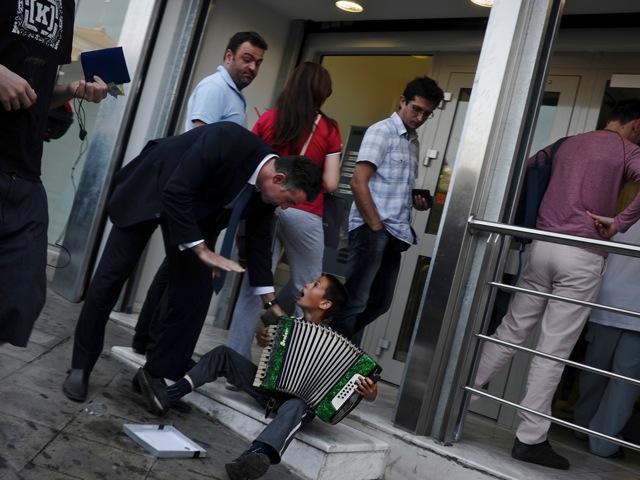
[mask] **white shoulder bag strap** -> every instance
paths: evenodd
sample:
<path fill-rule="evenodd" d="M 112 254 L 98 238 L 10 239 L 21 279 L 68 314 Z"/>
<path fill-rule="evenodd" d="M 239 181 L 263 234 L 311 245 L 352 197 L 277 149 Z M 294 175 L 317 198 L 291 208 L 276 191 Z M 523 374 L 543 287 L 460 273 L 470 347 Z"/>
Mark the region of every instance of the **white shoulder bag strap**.
<path fill-rule="evenodd" d="M 318 114 L 311 128 L 311 131 L 308 137 L 299 154 L 301 156 L 305 155 L 307 149 L 310 143 L 312 137 L 319 122 L 321 118 L 321 114 Z"/>

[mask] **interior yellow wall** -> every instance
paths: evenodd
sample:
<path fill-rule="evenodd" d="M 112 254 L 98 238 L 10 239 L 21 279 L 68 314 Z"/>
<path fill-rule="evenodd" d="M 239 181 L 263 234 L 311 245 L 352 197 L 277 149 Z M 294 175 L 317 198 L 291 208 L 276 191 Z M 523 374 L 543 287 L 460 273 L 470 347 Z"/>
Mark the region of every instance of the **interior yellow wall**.
<path fill-rule="evenodd" d="M 408 56 L 325 56 L 321 64 L 331 73 L 333 92 L 322 108 L 324 112 L 338 122 L 344 143 L 349 133 L 350 126 L 368 126 L 389 116 L 399 105 L 399 98 L 408 82 L 417 76 L 429 75 L 432 67 L 432 57 L 417 58 Z"/>

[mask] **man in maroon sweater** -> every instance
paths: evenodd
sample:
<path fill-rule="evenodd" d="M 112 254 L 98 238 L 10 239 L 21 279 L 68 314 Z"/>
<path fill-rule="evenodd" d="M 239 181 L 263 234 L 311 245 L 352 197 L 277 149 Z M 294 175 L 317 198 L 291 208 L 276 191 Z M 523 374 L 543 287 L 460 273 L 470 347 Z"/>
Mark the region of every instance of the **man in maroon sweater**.
<path fill-rule="evenodd" d="M 573 136 L 561 145 L 553 160 L 550 182 L 539 209 L 536 228 L 543 230 L 591 238 L 609 238 L 619 231 L 624 232 L 640 218 L 640 195 L 623 211 L 614 216 L 617 199 L 626 180 L 640 181 L 640 148 L 636 145 L 640 140 L 640 99 L 630 99 L 615 105 L 605 129 Z M 517 286 L 522 288 L 592 302 L 596 299 L 606 262 L 606 252 L 533 240 Z M 568 358 L 591 311 L 588 307 L 555 301 L 523 293 L 515 293 L 506 315 L 492 337 L 520 346 L 541 322 L 541 331 L 536 350 L 563 358 Z M 569 461 L 553 451 L 546 438 L 551 423 L 540 416 L 520 411 L 521 420 L 511 455 L 518 460 L 560 469 L 569 469 Z M 535 356 L 529 369 L 526 392 L 521 404 L 533 410 L 550 415 L 552 400 L 564 367 L 562 363 Z M 474 384 L 475 389 L 482 387 L 508 362 L 516 351 L 487 341 L 484 346 Z"/>

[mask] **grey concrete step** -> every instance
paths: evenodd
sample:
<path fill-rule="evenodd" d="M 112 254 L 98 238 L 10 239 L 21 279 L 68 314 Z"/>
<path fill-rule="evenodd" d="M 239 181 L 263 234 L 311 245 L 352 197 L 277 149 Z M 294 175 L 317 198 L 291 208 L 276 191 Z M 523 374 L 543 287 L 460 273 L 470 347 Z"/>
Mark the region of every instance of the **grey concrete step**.
<path fill-rule="evenodd" d="M 445 478 L 465 480 L 516 479 L 520 477 L 496 476 L 491 472 L 483 472 L 482 463 L 472 459 L 457 458 L 457 449 L 439 444 L 427 437 L 412 435 L 394 427 L 389 421 L 397 393 L 397 387 L 382 382 L 379 386 L 379 398 L 373 403 L 363 402 L 339 425 L 331 426 L 317 420 L 300 431 L 283 457 L 283 462 L 305 478 L 333 480 L 337 478 L 401 480 L 429 478 Z M 242 393 L 226 390 L 222 380 L 202 387 L 184 398 L 202 410 L 211 414 L 249 441 L 256 437 L 266 423 L 264 412 L 253 400 Z M 194 355 L 199 357 L 215 346 L 225 344 L 227 331 L 205 324 Z M 144 357 L 133 353 L 129 347 L 113 347 L 111 352 L 114 357 L 136 368 L 144 364 Z M 110 319 L 127 328 L 133 329 L 137 315 L 113 312 Z M 255 360 L 260 357 L 261 349 L 255 345 L 252 353 Z M 474 457 L 485 458 L 485 452 L 478 452 Z M 369 453 L 372 448 L 374 453 L 372 458 Z M 422 472 L 430 472 L 426 478 Z"/>
<path fill-rule="evenodd" d="M 338 478 L 347 478 L 355 480 L 383 479 L 389 447 L 386 443 L 345 424 L 329 425 L 317 419 L 297 433 L 295 438 L 283 456 L 282 461 L 307 479 L 330 480 Z M 224 388 L 224 378 L 201 387 L 183 399 L 208 413 L 243 437 L 250 441 L 257 437 L 269 420 L 265 418 L 263 409 L 252 398 L 241 392 L 233 392 Z M 113 346 L 111 350 L 112 356 L 135 368 L 143 365 L 145 360 L 143 356 L 133 352 L 130 347 Z"/>

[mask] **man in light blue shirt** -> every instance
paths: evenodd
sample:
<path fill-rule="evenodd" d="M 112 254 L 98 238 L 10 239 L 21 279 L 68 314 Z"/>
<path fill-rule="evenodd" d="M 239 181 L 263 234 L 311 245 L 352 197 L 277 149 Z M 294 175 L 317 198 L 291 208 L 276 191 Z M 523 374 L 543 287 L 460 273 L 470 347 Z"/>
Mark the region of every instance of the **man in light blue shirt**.
<path fill-rule="evenodd" d="M 220 64 L 215 73 L 206 77 L 197 85 L 188 102 L 187 113 L 184 128 L 186 132 L 199 124 L 206 124 L 224 120 L 233 122 L 247 128 L 247 104 L 244 96 L 234 82 L 226 68 Z"/>
<path fill-rule="evenodd" d="M 263 61 L 264 53 L 268 47 L 263 38 L 255 32 L 238 32 L 230 40 L 225 51 L 223 65 L 218 66 L 216 72 L 200 81 L 189 98 L 184 129 L 187 131 L 195 127 L 220 121 L 231 121 L 247 128 L 247 102 L 241 91 L 253 82 Z"/>
<path fill-rule="evenodd" d="M 443 99 L 443 92 L 432 79 L 425 76 L 417 78 L 408 83 L 400 100 L 399 110 L 386 119 L 373 125 L 366 131 L 359 152 L 351 184 L 354 201 L 351 209 L 349 223 L 349 249 L 345 285 L 349 294 L 349 301 L 346 307 L 332 322 L 333 329 L 359 343 L 363 329 L 390 308 L 400 265 L 401 254 L 417 241 L 411 225 L 412 209 L 425 210 L 430 206 L 425 198 L 411 195 L 417 175 L 419 146 L 416 131 L 431 115 Z"/>

